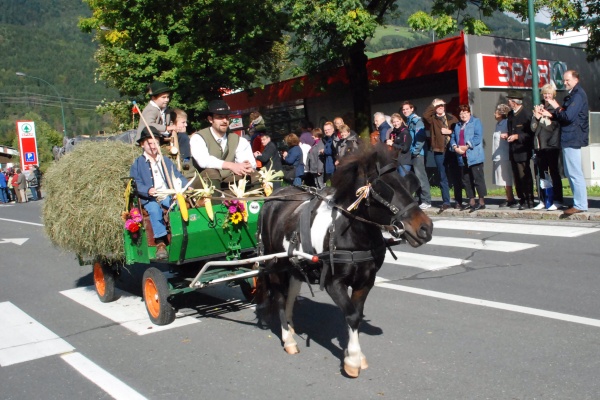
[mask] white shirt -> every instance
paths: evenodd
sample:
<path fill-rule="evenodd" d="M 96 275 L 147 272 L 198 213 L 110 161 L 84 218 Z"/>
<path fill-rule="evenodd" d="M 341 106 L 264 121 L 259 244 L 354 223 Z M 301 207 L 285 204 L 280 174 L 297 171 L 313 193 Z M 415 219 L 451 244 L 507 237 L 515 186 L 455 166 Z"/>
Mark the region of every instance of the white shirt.
<path fill-rule="evenodd" d="M 148 154 L 144 153 L 144 157 L 150 162 L 151 169 L 153 177 L 155 190 L 159 191 L 164 189 L 168 189 L 165 179 L 164 173 L 161 162 L 161 154 L 157 155 L 156 160 L 152 159 Z M 157 200 L 163 200 L 165 196 L 161 196 L 163 197 Z"/>
<path fill-rule="evenodd" d="M 193 134 L 190 138 L 190 145 L 192 157 L 193 157 L 200 168 L 224 169 L 223 168 L 224 161 L 209 154 L 207 144 L 201 136 L 197 134 Z M 254 157 L 250 143 L 245 138 L 241 137 L 239 139 L 239 143 L 235 152 L 235 156 L 234 163 L 240 163 L 245 161 L 249 161 L 254 169 L 256 169 L 256 161 Z M 223 151 L 224 151 L 227 145 L 227 135 L 223 135 L 222 139 L 219 135 L 215 134 L 211 126 L 210 131 L 214 138 L 220 145 Z"/>

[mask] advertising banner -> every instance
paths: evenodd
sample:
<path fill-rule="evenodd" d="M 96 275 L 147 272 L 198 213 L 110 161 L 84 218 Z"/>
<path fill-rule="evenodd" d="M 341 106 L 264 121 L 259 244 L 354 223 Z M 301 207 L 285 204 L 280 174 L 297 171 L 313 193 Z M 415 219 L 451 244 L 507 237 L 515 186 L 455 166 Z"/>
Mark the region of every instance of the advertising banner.
<path fill-rule="evenodd" d="M 39 165 L 35 128 L 35 123 L 32 121 L 17 121 L 17 132 L 19 143 L 19 151 L 22 171 L 27 171 L 34 165 Z"/>
<path fill-rule="evenodd" d="M 524 89 L 532 89 L 532 75 L 531 60 L 524 58 L 520 58 L 494 55 L 478 54 L 478 68 L 479 88 Z M 557 90 L 564 90 L 563 75 L 567 68 L 566 63 L 559 61 L 537 60 L 538 66 L 539 87 L 552 82 L 555 84 Z"/>

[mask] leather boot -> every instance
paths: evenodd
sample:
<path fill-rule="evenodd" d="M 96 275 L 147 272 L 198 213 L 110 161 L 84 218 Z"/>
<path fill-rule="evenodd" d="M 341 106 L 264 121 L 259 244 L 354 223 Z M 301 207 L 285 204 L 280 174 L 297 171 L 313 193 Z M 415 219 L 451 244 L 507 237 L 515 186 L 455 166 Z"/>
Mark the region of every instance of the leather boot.
<path fill-rule="evenodd" d="M 156 248 L 156 259 L 160 260 L 164 260 L 168 258 L 168 253 L 166 249 L 166 244 L 161 242 L 162 243 L 157 243 Z"/>

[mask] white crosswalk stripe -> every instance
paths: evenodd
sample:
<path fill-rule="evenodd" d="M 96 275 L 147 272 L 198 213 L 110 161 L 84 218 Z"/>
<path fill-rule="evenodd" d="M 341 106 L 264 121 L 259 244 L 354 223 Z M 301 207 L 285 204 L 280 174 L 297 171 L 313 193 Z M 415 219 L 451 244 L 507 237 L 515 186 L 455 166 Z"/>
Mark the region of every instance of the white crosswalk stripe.
<path fill-rule="evenodd" d="M 593 228 L 577 226 L 544 225 L 540 224 L 520 224 L 496 222 L 478 221 L 444 220 L 434 221 L 434 229 L 445 229 L 489 232 L 510 233 L 528 235 L 563 237 L 576 237 L 600 231 L 598 228 Z"/>
<path fill-rule="evenodd" d="M 163 326 L 153 325 L 148 316 L 144 303 L 139 296 L 136 296 L 124 291 L 117 290 L 119 298 L 115 301 L 110 303 L 103 303 L 99 301 L 95 291 L 94 286 L 88 286 L 62 291 L 61 294 L 119 324 L 133 332 L 139 335 L 144 335 L 154 333 L 187 325 L 200 322 L 198 319 L 190 317 L 177 318 L 173 323 Z"/>
<path fill-rule="evenodd" d="M 389 253 L 386 253 L 384 263 L 392 264 L 423 269 L 432 271 L 450 268 L 454 266 L 463 265 L 468 263 L 471 261 L 457 258 L 444 257 L 427 255 L 397 251 L 393 251 L 398 259 L 396 261 Z"/>
<path fill-rule="evenodd" d="M 484 240 L 468 238 L 462 238 L 439 236 L 434 236 L 431 241 L 427 243 L 428 246 L 432 245 L 454 247 L 501 252 L 510 252 L 521 251 L 539 246 L 534 244 L 505 241 Z"/>

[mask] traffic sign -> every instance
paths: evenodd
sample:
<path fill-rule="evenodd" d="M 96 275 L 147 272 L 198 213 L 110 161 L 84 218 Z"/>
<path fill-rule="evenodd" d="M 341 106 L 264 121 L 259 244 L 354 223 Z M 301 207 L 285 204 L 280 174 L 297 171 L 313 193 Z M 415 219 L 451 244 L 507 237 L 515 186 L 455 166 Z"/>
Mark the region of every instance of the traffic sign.
<path fill-rule="evenodd" d="M 34 165 L 39 165 L 38 160 L 37 142 L 36 140 L 35 125 L 34 121 L 17 121 L 17 131 L 19 142 L 19 150 L 21 165 L 21 169 L 24 171 L 29 170 Z"/>

